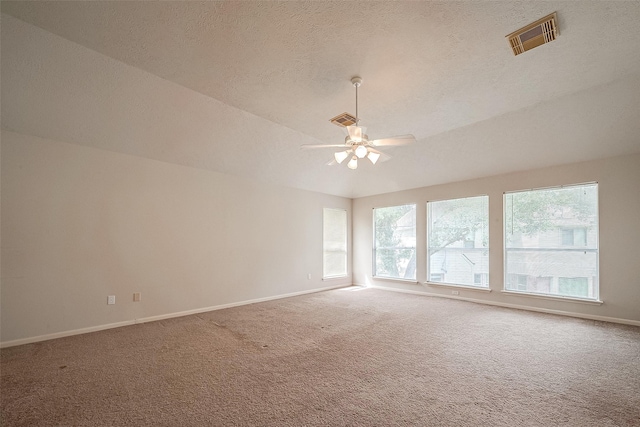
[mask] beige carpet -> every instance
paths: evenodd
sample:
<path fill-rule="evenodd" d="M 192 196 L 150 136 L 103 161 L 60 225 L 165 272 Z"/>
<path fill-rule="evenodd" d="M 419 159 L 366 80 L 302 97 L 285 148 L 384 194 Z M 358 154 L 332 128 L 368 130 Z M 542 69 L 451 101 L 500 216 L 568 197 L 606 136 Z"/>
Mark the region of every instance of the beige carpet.
<path fill-rule="evenodd" d="M 1 353 L 1 405 L 3 426 L 210 426 L 558 426 L 640 426 L 640 328 L 493 307 L 459 301 L 365 289 L 331 291 L 4 349 Z"/>

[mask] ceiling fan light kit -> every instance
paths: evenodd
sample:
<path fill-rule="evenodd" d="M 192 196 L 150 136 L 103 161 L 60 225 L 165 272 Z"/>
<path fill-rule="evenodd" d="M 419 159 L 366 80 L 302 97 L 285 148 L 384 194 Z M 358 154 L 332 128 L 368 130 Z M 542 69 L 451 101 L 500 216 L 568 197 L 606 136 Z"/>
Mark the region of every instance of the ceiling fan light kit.
<path fill-rule="evenodd" d="M 358 164 L 357 159 L 358 158 L 354 155 L 347 165 L 348 167 L 349 168 L 353 170 L 357 169 Z"/>
<path fill-rule="evenodd" d="M 380 158 L 381 154 L 376 152 L 370 151 L 368 155 L 367 156 L 368 159 L 375 165 L 379 158 Z"/>
<path fill-rule="evenodd" d="M 358 145 L 355 151 L 356 156 L 361 159 L 367 156 L 368 152 L 367 148 L 363 145 Z"/>
<path fill-rule="evenodd" d="M 331 122 L 347 129 L 347 133 L 344 144 L 304 145 L 300 148 L 342 148 L 343 150 L 334 153 L 334 160 L 328 164 L 340 164 L 350 156 L 351 158 L 347 165 L 348 168 L 354 170 L 358 168 L 358 159 L 368 158 L 374 166 L 382 157 L 382 161 L 389 159 L 391 157 L 373 148 L 380 146 L 390 146 L 405 145 L 416 141 L 414 135 L 405 135 L 376 140 L 369 140 L 369 136 L 366 133 L 366 127 L 359 126 L 358 105 L 358 89 L 362 84 L 362 78 L 356 76 L 350 80 L 356 90 L 356 115 L 354 117 L 347 113 L 344 113 L 331 119 Z"/>
<path fill-rule="evenodd" d="M 335 153 L 334 156 L 335 159 L 338 164 L 342 163 L 349 155 L 349 151 L 341 151 Z"/>

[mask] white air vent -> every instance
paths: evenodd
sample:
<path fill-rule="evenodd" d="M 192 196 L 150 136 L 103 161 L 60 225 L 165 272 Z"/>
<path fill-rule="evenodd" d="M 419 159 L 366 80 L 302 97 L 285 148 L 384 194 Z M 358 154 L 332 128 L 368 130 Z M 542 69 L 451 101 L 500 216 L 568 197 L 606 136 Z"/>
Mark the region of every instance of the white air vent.
<path fill-rule="evenodd" d="M 350 114 L 345 112 L 329 120 L 331 122 L 339 126 L 344 127 L 356 124 L 356 117 Z"/>
<path fill-rule="evenodd" d="M 555 12 L 506 36 L 513 51 L 514 55 L 518 55 L 541 45 L 555 40 L 559 33 L 557 26 L 557 17 Z"/>

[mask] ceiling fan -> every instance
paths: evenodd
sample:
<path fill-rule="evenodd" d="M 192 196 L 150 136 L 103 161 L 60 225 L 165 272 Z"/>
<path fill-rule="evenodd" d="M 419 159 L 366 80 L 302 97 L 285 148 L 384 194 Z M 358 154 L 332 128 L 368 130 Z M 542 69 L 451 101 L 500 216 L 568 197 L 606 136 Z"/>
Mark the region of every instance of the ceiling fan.
<path fill-rule="evenodd" d="M 334 159 L 327 163 L 328 165 L 339 164 L 351 156 L 351 158 L 347 165 L 352 170 L 358 168 L 358 159 L 368 158 L 374 164 L 379 161 L 384 161 L 390 159 L 390 156 L 378 150 L 377 147 L 406 145 L 416 141 L 415 137 L 409 134 L 375 140 L 371 140 L 366 133 L 366 127 L 359 126 L 358 107 L 358 89 L 362 84 L 362 78 L 358 77 L 354 77 L 350 80 L 356 90 L 356 113 L 355 120 L 351 117 L 350 125 L 346 126 L 334 121 L 338 125 L 346 127 L 347 135 L 343 144 L 323 144 L 319 145 L 307 144 L 301 146 L 302 149 L 329 148 L 342 148 L 343 150 L 335 152 Z"/>

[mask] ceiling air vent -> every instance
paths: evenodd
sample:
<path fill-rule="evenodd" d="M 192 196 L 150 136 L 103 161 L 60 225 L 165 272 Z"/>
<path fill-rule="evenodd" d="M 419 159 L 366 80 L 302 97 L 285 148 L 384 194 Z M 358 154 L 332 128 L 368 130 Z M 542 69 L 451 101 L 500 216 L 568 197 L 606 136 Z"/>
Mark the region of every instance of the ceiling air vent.
<path fill-rule="evenodd" d="M 541 45 L 555 40 L 559 33 L 557 29 L 557 17 L 555 12 L 506 36 L 513 51 L 514 55 L 518 55 Z"/>
<path fill-rule="evenodd" d="M 356 124 L 356 118 L 352 115 L 348 113 L 345 112 L 329 120 L 331 122 L 339 126 L 344 127 Z"/>

